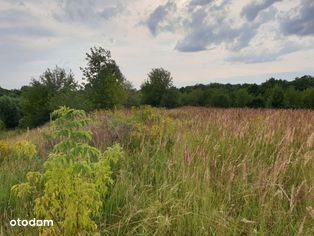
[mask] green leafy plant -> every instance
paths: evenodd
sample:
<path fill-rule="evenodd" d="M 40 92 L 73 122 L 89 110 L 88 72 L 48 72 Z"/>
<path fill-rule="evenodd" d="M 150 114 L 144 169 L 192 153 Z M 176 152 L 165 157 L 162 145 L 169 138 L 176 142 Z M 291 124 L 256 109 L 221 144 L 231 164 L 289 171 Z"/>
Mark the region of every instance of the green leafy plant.
<path fill-rule="evenodd" d="M 91 121 L 87 117 L 84 111 L 76 110 L 62 107 L 51 114 L 57 118 L 53 122 L 54 131 L 53 135 L 60 142 L 55 145 L 53 151 L 45 163 L 43 173 L 35 172 L 28 173 L 27 178 L 28 182 L 13 186 L 12 191 L 19 197 L 24 197 L 30 194 L 35 195 L 34 204 L 34 212 L 36 216 L 42 219 L 50 219 L 54 221 L 54 227 L 42 228 L 41 235 L 84 235 L 97 234 L 97 225 L 95 220 L 99 215 L 103 197 L 108 191 L 108 186 L 113 183 L 111 165 L 116 163 L 123 155 L 123 150 L 118 144 L 109 148 L 103 153 L 88 144 L 92 138 L 92 133 L 85 128 Z"/>

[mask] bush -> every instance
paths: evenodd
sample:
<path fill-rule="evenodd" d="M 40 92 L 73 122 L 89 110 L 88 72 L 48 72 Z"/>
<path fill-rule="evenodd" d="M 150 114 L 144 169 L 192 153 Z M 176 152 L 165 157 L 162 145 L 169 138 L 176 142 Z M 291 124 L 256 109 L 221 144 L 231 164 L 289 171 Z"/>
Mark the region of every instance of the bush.
<path fill-rule="evenodd" d="M 88 144 L 92 138 L 92 133 L 84 128 L 90 121 L 87 117 L 84 111 L 76 110 L 63 107 L 52 113 L 57 119 L 53 122 L 54 128 L 53 136 L 60 142 L 54 146 L 53 151 L 44 165 L 44 172 L 29 172 L 26 177 L 28 182 L 12 186 L 12 191 L 16 196 L 21 198 L 35 196 L 34 203 L 35 204 L 34 211 L 36 216 L 43 219 L 54 219 L 54 227 L 40 229 L 43 235 L 92 235 L 97 234 L 97 225 L 94 218 L 99 216 L 103 198 L 108 191 L 108 187 L 113 181 L 112 177 L 111 164 L 117 163 L 123 154 L 122 148 L 118 145 L 108 148 L 104 153 Z"/>

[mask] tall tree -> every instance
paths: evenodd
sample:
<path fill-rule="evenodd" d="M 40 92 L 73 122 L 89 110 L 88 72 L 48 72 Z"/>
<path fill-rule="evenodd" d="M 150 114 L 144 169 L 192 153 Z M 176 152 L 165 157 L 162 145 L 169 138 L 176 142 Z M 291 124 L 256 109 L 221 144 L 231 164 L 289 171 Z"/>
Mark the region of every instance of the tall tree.
<path fill-rule="evenodd" d="M 169 90 L 173 85 L 172 84 L 172 80 L 171 73 L 162 68 L 154 68 L 148 75 L 148 79 L 141 85 L 142 97 L 142 101 L 144 104 L 148 104 L 154 106 L 161 106 L 162 99 L 163 97 Z"/>
<path fill-rule="evenodd" d="M 212 98 L 212 106 L 217 107 L 226 108 L 230 106 L 230 99 L 227 95 L 220 93 L 222 94 L 215 94 Z"/>
<path fill-rule="evenodd" d="M 304 91 L 304 96 L 303 101 L 305 109 L 306 108 L 310 108 L 314 109 L 314 87 L 310 88 L 309 88 Z"/>
<path fill-rule="evenodd" d="M 265 108 L 265 101 L 263 97 L 259 96 L 258 97 L 254 97 L 248 105 L 249 107 L 254 108 Z"/>
<path fill-rule="evenodd" d="M 172 108 L 178 107 L 181 103 L 180 93 L 178 91 L 175 87 L 172 87 L 164 93 L 162 97 L 160 105 L 163 107 Z"/>
<path fill-rule="evenodd" d="M 302 98 L 301 94 L 302 92 L 295 89 L 293 86 L 289 86 L 287 90 L 285 91 L 285 95 L 287 102 L 287 107 L 292 108 L 298 108 L 302 106 Z"/>
<path fill-rule="evenodd" d="M 252 100 L 252 96 L 248 93 L 247 89 L 243 88 L 242 89 L 238 89 L 235 94 L 235 105 L 238 107 L 245 107 L 249 105 Z"/>
<path fill-rule="evenodd" d="M 123 103 L 127 96 L 126 91 L 126 80 L 115 61 L 111 57 L 111 52 L 106 50 L 101 47 L 94 47 L 90 49 L 90 53 L 86 53 L 86 58 L 87 64 L 85 68 L 81 68 L 84 78 L 86 81 L 85 88 L 91 101 L 93 104 L 94 108 L 112 108 Z"/>
<path fill-rule="evenodd" d="M 50 114 L 51 112 L 60 106 L 65 105 L 71 105 L 67 103 L 72 103 L 77 98 L 72 96 L 71 97 L 71 93 L 77 89 L 77 84 L 72 73 L 67 73 L 63 68 L 57 67 L 52 70 L 48 69 L 40 76 L 39 80 L 33 79 L 29 86 L 24 88 L 22 92 L 21 106 L 24 117 L 20 122 L 21 126 L 28 127 L 34 127 L 42 124 L 49 120 Z M 60 99 L 56 99 L 57 96 Z"/>
<path fill-rule="evenodd" d="M 286 105 L 285 102 L 285 97 L 284 92 L 282 88 L 278 86 L 276 86 L 272 91 L 270 99 L 270 106 L 273 108 L 282 108 Z"/>
<path fill-rule="evenodd" d="M 18 104 L 18 100 L 17 98 L 13 98 L 6 95 L 0 97 L 0 119 L 4 124 L 6 128 L 13 128 L 17 126 L 20 118 L 20 110 Z"/>

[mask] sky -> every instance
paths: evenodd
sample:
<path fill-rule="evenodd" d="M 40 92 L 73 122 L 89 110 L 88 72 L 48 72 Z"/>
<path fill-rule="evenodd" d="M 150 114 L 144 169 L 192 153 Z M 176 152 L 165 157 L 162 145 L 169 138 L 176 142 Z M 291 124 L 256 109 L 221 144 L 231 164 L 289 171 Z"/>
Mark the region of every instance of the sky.
<path fill-rule="evenodd" d="M 303 75 L 314 75 L 314 0 L 308 0 L 153 0 L 12 0 L 0 0 L 0 87 L 11 89 L 29 84 L 32 78 L 37 79 L 48 68 L 61 67 L 73 72 L 77 80 L 81 81 L 82 74 L 80 68 L 86 66 L 85 55 L 92 46 L 100 46 L 110 51 L 125 77 L 137 88 L 147 78 L 147 74 L 154 68 L 162 67 L 171 72 L 175 86 L 180 87 L 199 83 L 208 84 L 212 82 L 227 83 L 261 83 L 272 77 L 290 80 Z"/>

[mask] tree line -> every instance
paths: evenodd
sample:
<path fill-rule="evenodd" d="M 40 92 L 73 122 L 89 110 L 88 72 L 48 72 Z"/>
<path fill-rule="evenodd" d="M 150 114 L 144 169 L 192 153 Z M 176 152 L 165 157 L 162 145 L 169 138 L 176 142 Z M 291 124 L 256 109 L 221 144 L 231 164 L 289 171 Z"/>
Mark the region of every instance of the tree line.
<path fill-rule="evenodd" d="M 0 129 L 20 127 L 36 127 L 49 121 L 51 112 L 62 106 L 89 111 L 100 109 L 111 109 L 122 106 L 126 107 L 137 106 L 144 104 L 160 107 L 173 108 L 183 106 L 199 106 L 228 108 L 233 107 L 266 108 L 299 108 L 314 109 L 314 77 L 307 75 L 300 78 L 296 78 L 292 81 L 280 80 L 272 78 L 261 84 L 226 84 L 212 83 L 208 85 L 199 84 L 180 88 L 176 88 L 173 84 L 173 79 L 170 72 L 162 68 L 156 68 L 149 72 L 147 78 L 142 84 L 139 90 L 134 89 L 132 85 L 125 77 L 109 51 L 101 47 L 93 47 L 86 55 L 86 65 L 82 69 L 84 83 L 79 84 L 75 79 L 73 73 L 59 67 L 48 69 L 37 79 L 32 79 L 30 84 L 19 89 L 11 90 L 0 88 Z"/>

